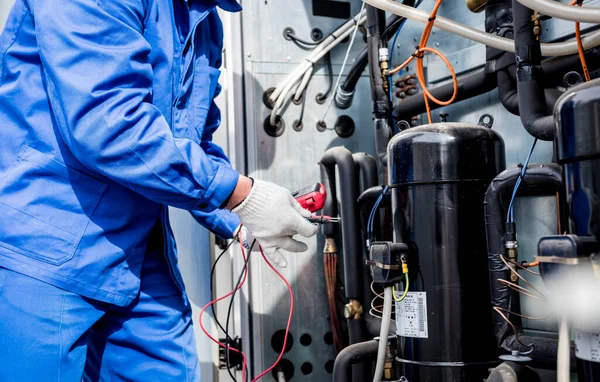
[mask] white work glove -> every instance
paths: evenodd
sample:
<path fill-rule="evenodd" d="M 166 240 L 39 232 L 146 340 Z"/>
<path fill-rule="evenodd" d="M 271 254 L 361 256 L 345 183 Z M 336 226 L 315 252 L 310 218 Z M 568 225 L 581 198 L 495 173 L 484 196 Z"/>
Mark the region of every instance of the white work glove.
<path fill-rule="evenodd" d="M 281 267 L 285 267 L 287 262 L 279 250 L 283 249 L 292 252 L 303 252 L 308 249 L 306 244 L 293 239 L 294 235 L 299 234 L 307 238 L 317 234 L 318 227 L 305 219 L 311 216 L 310 212 L 302 208 L 287 189 L 270 182 L 255 180 L 250 193 L 243 202 L 232 211 L 239 216 L 243 226 L 239 236 L 242 243 L 246 242 L 250 246 L 255 238 L 265 254 L 273 263 Z M 244 227 L 248 230 L 244 233 Z"/>

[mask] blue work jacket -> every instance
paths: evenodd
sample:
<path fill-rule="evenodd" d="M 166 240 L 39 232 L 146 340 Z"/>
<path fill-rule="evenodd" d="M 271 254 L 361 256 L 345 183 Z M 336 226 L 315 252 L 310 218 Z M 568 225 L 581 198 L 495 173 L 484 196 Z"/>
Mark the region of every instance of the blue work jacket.
<path fill-rule="evenodd" d="M 220 208 L 234 189 L 239 175 L 231 166 L 222 149 L 210 141 L 220 122 L 220 113 L 213 100 L 220 90 L 219 81 L 223 31 L 216 7 L 238 12 L 241 8 L 234 0 L 16 0 L 0 39 L 0 265 L 81 295 L 117 305 L 130 304 L 139 292 L 141 266 L 155 227 L 162 231 L 165 252 L 174 278 L 181 288 L 174 241 L 168 220 L 168 205 L 190 210 L 198 220 L 217 233 L 229 237 L 239 222 L 238 217 Z"/>

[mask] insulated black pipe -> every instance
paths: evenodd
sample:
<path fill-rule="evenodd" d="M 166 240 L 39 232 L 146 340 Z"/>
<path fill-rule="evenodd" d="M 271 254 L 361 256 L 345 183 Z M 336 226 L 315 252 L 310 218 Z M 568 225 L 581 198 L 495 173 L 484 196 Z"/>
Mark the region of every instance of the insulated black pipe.
<path fill-rule="evenodd" d="M 360 191 L 362 192 L 378 184 L 378 177 L 376 161 L 371 155 L 364 153 L 353 153 L 353 159 L 356 165 L 357 177 L 361 184 Z M 369 269 L 365 266 L 361 267 L 363 286 L 363 295 L 361 300 L 366 303 L 372 300 L 372 296 L 370 286 Z M 363 265 L 368 258 L 368 249 L 364 240 L 367 236 L 361 236 L 361 243 L 362 255 L 361 262 Z M 360 220 L 359 220 L 361 227 L 366 227 L 365 222 L 367 221 L 363 221 L 363 212 L 358 203 L 358 208 L 360 216 Z"/>
<path fill-rule="evenodd" d="M 382 166 L 381 176 L 384 176 L 383 168 L 387 165 L 386 159 L 387 145 L 391 137 L 390 118 L 390 102 L 388 98 L 388 93 L 385 88 L 379 61 L 379 47 L 385 47 L 387 43 L 380 38 L 385 27 L 385 12 L 366 4 L 366 18 L 368 61 L 370 79 L 371 83 L 372 113 L 373 113 L 376 156 Z"/>
<path fill-rule="evenodd" d="M 358 225 L 359 217 L 356 203 L 357 199 L 358 182 L 357 180 L 354 160 L 350 151 L 343 147 L 334 147 L 325 152 L 320 161 L 320 165 L 326 168 L 324 172 L 325 177 L 328 182 L 330 190 L 334 190 L 336 181 L 334 169 L 337 165 L 340 181 L 343 186 L 340 191 L 340 195 L 341 211 L 340 209 L 343 248 L 343 259 L 345 292 L 347 299 L 356 299 L 360 300 L 362 295 L 362 279 L 360 270 L 364 266 L 361 262 L 361 249 L 360 236 L 358 230 Z"/>
<path fill-rule="evenodd" d="M 555 370 L 556 366 L 558 343 L 558 339 L 554 338 L 546 338 L 537 336 L 525 335 L 520 335 L 519 338 L 522 343 L 529 345 L 533 345 L 533 350 L 529 347 L 525 347 L 519 344 L 514 334 L 511 334 L 504 342 L 503 347 L 518 350 L 522 352 L 532 351 L 528 355 L 532 360 L 529 364 L 529 366 L 542 369 L 551 370 Z M 570 363 L 572 371 L 576 371 L 575 343 L 571 342 L 572 351 L 570 353 L 571 359 Z"/>
<path fill-rule="evenodd" d="M 358 185 L 354 160 L 350 151 L 343 147 L 335 147 L 326 151 L 320 161 L 320 165 L 325 168 L 322 172 L 331 191 L 336 181 L 334 169 L 337 165 L 340 181 L 343 186 L 340 191 L 341 214 L 341 223 L 343 250 L 344 287 L 347 300 L 356 300 L 363 306 L 363 273 L 361 236 L 358 227 L 359 218 L 357 208 L 357 195 Z M 348 320 L 349 337 L 351 341 L 358 341 L 364 337 L 364 326 L 361 319 L 354 317 Z"/>
<path fill-rule="evenodd" d="M 522 5 L 516 0 L 512 0 L 515 52 L 515 58 L 517 66 L 517 87 L 521 121 L 524 127 L 532 136 L 541 140 L 550 141 L 554 139 L 554 119 L 552 114 L 548 114 L 546 107 L 546 101 L 544 91 L 544 74 L 541 64 L 541 50 L 539 41 L 533 32 L 534 26 L 532 19 L 533 11 Z"/>
<path fill-rule="evenodd" d="M 335 166 L 325 166 L 321 165 L 320 168 L 321 178 L 321 182 L 323 185 L 327 195 L 324 206 L 322 210 L 323 215 L 327 216 L 336 217 L 338 216 L 338 209 L 337 194 L 335 178 Z M 332 237 L 336 235 L 338 226 L 335 224 L 322 224 L 322 232 L 325 237 Z"/>
<path fill-rule="evenodd" d="M 358 82 L 368 63 L 368 51 L 366 46 L 359 54 L 356 58 L 347 76 L 344 81 L 340 87 L 343 90 L 349 92 L 353 92 L 355 89 Z"/>
<path fill-rule="evenodd" d="M 497 79 L 497 83 L 500 100 L 505 109 L 512 114 L 519 115 L 519 110 L 518 97 L 516 85 L 512 79 L 510 74 L 508 68 L 506 68 L 501 70 L 496 73 Z"/>
<path fill-rule="evenodd" d="M 378 184 L 377 169 L 376 160 L 370 155 L 366 153 L 353 153 L 353 159 L 356 165 L 356 170 L 360 173 L 361 187 L 361 192 L 373 187 Z"/>
<path fill-rule="evenodd" d="M 505 265 L 500 258 L 505 253 L 504 242 L 506 217 L 511 195 L 515 184 L 521 173 L 521 167 L 513 167 L 502 172 L 495 178 L 489 186 L 485 196 L 484 205 L 491 292 L 492 305 L 514 312 L 519 312 L 518 294 L 512 293 L 511 289 L 500 283 L 498 279 L 510 280 L 510 271 Z M 529 166 L 525 177 L 520 186 L 518 195 L 543 195 L 563 193 L 562 174 L 560 166 L 553 164 L 535 164 Z M 511 328 L 497 313 L 493 313 L 494 330 L 498 346 L 506 348 L 505 340 L 513 333 Z M 520 327 L 520 321 L 517 316 L 512 316 L 516 323 Z"/>
<path fill-rule="evenodd" d="M 378 349 L 378 341 L 372 340 L 351 345 L 342 350 L 336 357 L 334 365 L 332 382 L 347 382 L 352 381 L 351 365 L 371 360 L 376 358 Z"/>
<path fill-rule="evenodd" d="M 376 118 L 386 117 L 389 110 L 389 104 L 388 95 L 384 88 L 384 82 L 379 64 L 379 48 L 383 46 L 381 39 L 381 34 L 386 26 L 382 23 L 385 19 L 385 12 L 369 5 L 366 5 L 366 20 L 368 60 L 370 71 L 370 75 L 373 106 L 373 111 Z"/>
<path fill-rule="evenodd" d="M 519 115 L 519 105 L 517 87 L 517 83 L 512 79 L 511 71 L 515 71 L 515 67 L 513 64 L 511 67 L 500 70 L 496 73 L 497 77 L 498 93 L 502 104 L 506 110 L 515 115 Z M 549 114 L 553 113 L 554 105 L 562 93 L 562 92 L 554 88 L 546 88 L 544 91 L 546 102 L 546 109 Z"/>

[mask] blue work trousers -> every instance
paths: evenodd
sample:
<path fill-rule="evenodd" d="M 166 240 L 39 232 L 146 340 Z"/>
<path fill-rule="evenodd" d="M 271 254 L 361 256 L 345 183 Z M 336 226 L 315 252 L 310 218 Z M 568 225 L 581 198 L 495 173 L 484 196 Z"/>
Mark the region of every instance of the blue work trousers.
<path fill-rule="evenodd" d="M 147 252 L 141 274 L 141 289 L 137 298 L 130 306 L 120 307 L 86 298 L 12 271 L 0 267 L 0 382 L 33 381 L 64 381 L 69 382 L 90 381 L 181 381 L 196 382 L 200 380 L 200 373 L 193 334 L 191 309 L 188 300 L 172 279 L 162 249 Z"/>

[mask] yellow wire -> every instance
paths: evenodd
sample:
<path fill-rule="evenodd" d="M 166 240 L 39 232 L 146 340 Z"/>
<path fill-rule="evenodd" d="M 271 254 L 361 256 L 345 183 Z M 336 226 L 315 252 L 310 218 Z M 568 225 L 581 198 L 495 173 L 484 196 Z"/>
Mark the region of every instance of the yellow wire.
<path fill-rule="evenodd" d="M 400 302 L 404 300 L 407 295 L 409 287 L 409 280 L 408 273 L 405 273 L 405 289 L 403 295 L 398 299 L 396 296 L 395 286 L 393 284 L 392 289 L 393 297 L 396 302 Z"/>

